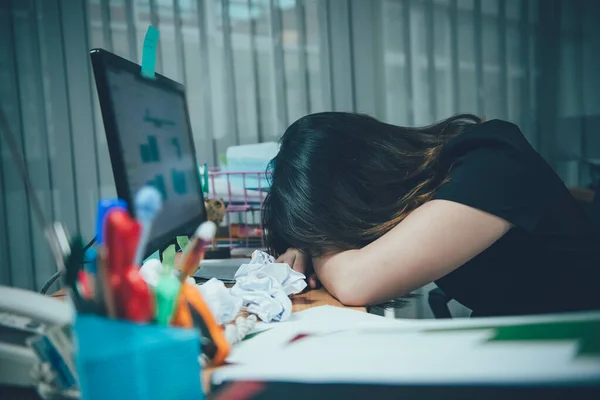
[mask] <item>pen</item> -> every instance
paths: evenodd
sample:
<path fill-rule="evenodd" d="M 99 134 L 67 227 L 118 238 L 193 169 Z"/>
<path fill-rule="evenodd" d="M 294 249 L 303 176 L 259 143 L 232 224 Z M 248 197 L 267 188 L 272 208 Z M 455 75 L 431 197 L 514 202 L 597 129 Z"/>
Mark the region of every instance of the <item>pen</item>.
<path fill-rule="evenodd" d="M 211 222 L 206 222 L 199 226 L 192 240 L 187 245 L 178 265 L 180 272 L 179 280 L 172 275 L 170 266 L 163 265 L 163 270 L 159 281 L 155 289 L 156 305 L 156 319 L 159 324 L 163 325 L 167 325 L 173 317 L 182 285 L 186 279 L 199 265 L 204 252 L 204 243 L 212 238 L 216 231 L 216 226 Z M 192 322 L 188 322 L 189 327 L 193 326 Z"/>
<path fill-rule="evenodd" d="M 89 288 L 89 294 L 93 299 L 97 299 L 96 291 L 100 289 L 97 288 L 97 281 L 96 277 L 97 273 L 97 253 L 95 247 L 90 247 L 85 250 L 84 255 L 84 267 L 80 274 L 84 274 Z"/>
<path fill-rule="evenodd" d="M 210 359 L 213 365 L 218 365 L 222 364 L 229 353 L 230 347 L 225 336 L 223 328 L 218 323 L 208 305 L 195 285 L 184 283 L 181 287 L 180 294 L 178 300 L 177 309 L 172 322 L 173 325 L 189 329 L 195 327 L 200 330 L 201 340 L 201 347 L 202 353 Z"/>
<path fill-rule="evenodd" d="M 217 230 L 217 225 L 210 221 L 206 221 L 197 228 L 191 240 L 186 247 L 176 267 L 180 272 L 180 282 L 183 284 L 188 276 L 190 276 L 198 267 L 204 255 L 205 247 L 205 243 L 210 242 L 215 235 Z"/>
<path fill-rule="evenodd" d="M 135 210 L 135 215 L 137 219 L 141 224 L 142 230 L 135 257 L 134 264 L 140 266 L 143 260 L 144 252 L 151 231 L 152 223 L 162 208 L 162 197 L 159 191 L 155 188 L 151 186 L 145 186 L 137 192 L 134 202 Z"/>
<path fill-rule="evenodd" d="M 93 290 L 91 284 L 90 275 L 81 269 L 78 272 L 77 288 L 80 294 L 84 299 L 89 300 L 93 300 Z"/>
<path fill-rule="evenodd" d="M 202 352 L 216 365 L 222 364 L 229 351 L 229 346 L 222 328 L 217 322 L 208 305 L 196 287 L 185 282 L 186 278 L 197 268 L 204 254 L 205 244 L 213 238 L 217 229 L 216 225 L 208 220 L 199 226 L 187 247 L 186 247 L 178 265 L 180 272 L 180 279 L 181 287 L 177 301 L 177 308 L 173 320 L 173 325 L 188 328 L 197 327 L 201 333 Z"/>
<path fill-rule="evenodd" d="M 97 282 L 96 299 L 102 306 L 108 317 L 113 318 L 117 318 L 117 312 L 113 290 L 110 281 L 110 276 L 107 258 L 107 252 L 104 246 L 103 246 L 98 249 L 97 273 L 96 277 Z"/>
<path fill-rule="evenodd" d="M 95 293 L 96 303 L 102 308 L 110 318 L 117 318 L 117 313 L 114 298 L 109 281 L 109 276 L 107 262 L 107 254 L 104 247 L 104 239 L 103 235 L 105 227 L 105 222 L 108 212 L 113 209 L 121 209 L 126 210 L 127 206 L 126 202 L 120 199 L 102 199 L 98 201 L 96 219 L 96 237 L 97 255 L 95 283 Z"/>
<path fill-rule="evenodd" d="M 122 209 L 115 208 L 108 212 L 105 219 L 103 235 L 104 239 L 105 249 L 107 256 L 108 268 L 111 274 L 119 277 L 123 276 L 125 268 L 133 264 L 137 245 L 140 235 L 141 228 L 139 224 L 129 216 L 128 212 Z"/>
<path fill-rule="evenodd" d="M 84 246 L 80 236 L 75 236 L 70 243 L 70 247 L 71 251 L 66 260 L 65 267 L 65 282 L 70 289 L 73 303 L 78 312 L 94 312 L 96 308 L 93 303 L 84 298 L 79 289 L 80 285 L 78 281 L 84 257 Z"/>
<path fill-rule="evenodd" d="M 139 269 L 133 264 L 141 228 L 139 223 L 131 218 L 124 209 L 113 209 L 107 215 L 104 228 L 105 250 L 107 254 L 106 263 L 110 289 L 116 306 L 117 316 L 136 322 L 146 322 L 152 319 L 154 311 L 154 307 L 151 293 L 149 287 L 139 274 Z"/>
<path fill-rule="evenodd" d="M 159 278 L 158 283 L 154 289 L 154 293 L 156 301 L 155 319 L 159 325 L 167 326 L 171 322 L 177 305 L 177 301 L 180 291 L 181 285 L 179 279 L 172 274 L 172 267 L 164 265 Z"/>

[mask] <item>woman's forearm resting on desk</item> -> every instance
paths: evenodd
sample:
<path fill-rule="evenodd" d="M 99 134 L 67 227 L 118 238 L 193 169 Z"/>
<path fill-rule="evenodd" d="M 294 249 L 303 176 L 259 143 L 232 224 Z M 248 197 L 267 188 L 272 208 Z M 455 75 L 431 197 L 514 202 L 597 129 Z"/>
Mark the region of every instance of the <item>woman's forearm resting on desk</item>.
<path fill-rule="evenodd" d="M 362 249 L 344 251 L 336 254 L 313 259 L 315 271 L 325 288 L 342 303 L 346 305 L 357 306 L 380 303 L 406 294 L 451 272 L 487 248 L 504 235 L 512 227 L 507 221 L 479 210 L 460 204 L 448 201 L 434 200 L 418 208 L 399 224 L 382 237 Z"/>

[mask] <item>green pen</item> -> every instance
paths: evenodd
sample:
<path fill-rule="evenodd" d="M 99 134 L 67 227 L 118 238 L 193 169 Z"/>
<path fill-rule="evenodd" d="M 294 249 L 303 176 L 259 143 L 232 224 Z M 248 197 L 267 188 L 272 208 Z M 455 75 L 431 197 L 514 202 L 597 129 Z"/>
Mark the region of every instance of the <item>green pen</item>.
<path fill-rule="evenodd" d="M 179 280 L 172 272 L 172 266 L 168 265 L 163 265 L 161 275 L 157 285 L 154 290 L 156 302 L 156 310 L 155 319 L 159 325 L 168 326 L 174 314 L 180 289 L 180 284 Z"/>

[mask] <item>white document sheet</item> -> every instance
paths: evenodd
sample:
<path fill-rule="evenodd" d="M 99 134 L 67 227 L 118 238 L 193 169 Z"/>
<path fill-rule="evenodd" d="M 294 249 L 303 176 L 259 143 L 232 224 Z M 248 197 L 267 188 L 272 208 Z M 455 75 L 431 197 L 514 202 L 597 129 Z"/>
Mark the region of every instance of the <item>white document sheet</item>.
<path fill-rule="evenodd" d="M 507 325 L 524 325 L 547 322 L 598 321 L 600 313 L 579 313 L 531 317 L 487 318 L 447 321 L 391 320 L 350 310 L 320 307 L 295 314 L 297 320 L 282 324 L 247 341 L 245 348 L 233 349 L 232 358 L 241 364 L 218 369 L 212 377 L 214 383 L 232 380 L 253 380 L 321 383 L 357 383 L 394 384 L 419 383 L 428 384 L 527 383 L 600 382 L 600 355 L 578 355 L 580 344 L 577 339 L 531 340 L 489 340 L 496 335 L 496 327 Z M 290 343 L 298 333 L 313 334 Z M 447 331 L 449 328 L 470 328 L 466 330 Z"/>
<path fill-rule="evenodd" d="M 410 321 L 394 320 L 363 312 L 325 305 L 294 313 L 290 317 L 286 322 L 258 323 L 252 333 L 261 332 L 250 339 L 245 340 L 233 347 L 227 361 L 231 363 L 238 363 L 242 364 L 252 362 L 259 358 L 263 360 L 277 358 L 282 347 L 299 334 L 318 333 L 326 333 L 355 328 L 374 326 L 395 326 L 410 323 Z"/>
<path fill-rule="evenodd" d="M 578 344 L 574 341 L 538 342 L 486 342 L 491 330 L 470 332 L 426 334 L 411 333 L 403 334 L 363 334 L 349 331 L 304 338 L 281 347 L 277 357 L 264 360 L 259 357 L 248 365 L 227 367 L 217 370 L 213 376 L 213 381 L 217 384 L 227 380 L 256 380 L 319 383 L 329 382 L 342 383 L 368 382 L 380 384 L 429 383 L 534 382 L 588 381 L 600 379 L 600 359 L 574 358 Z"/>

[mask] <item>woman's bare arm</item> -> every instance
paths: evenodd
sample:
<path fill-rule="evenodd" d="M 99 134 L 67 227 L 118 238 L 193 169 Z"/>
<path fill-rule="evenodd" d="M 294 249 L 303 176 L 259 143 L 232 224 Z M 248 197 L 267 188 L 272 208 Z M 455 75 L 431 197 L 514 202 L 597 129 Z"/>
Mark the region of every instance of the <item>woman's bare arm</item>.
<path fill-rule="evenodd" d="M 458 203 L 444 200 L 433 200 L 415 210 L 397 226 L 386 234 L 363 249 L 346 251 L 313 260 L 315 271 L 321 282 L 329 292 L 345 304 L 359 306 L 379 303 L 404 295 L 425 284 L 435 281 L 459 267 L 483 251 L 504 235 L 512 227 L 510 223 L 498 217 Z"/>

